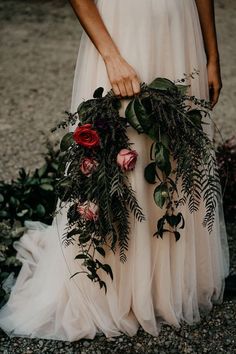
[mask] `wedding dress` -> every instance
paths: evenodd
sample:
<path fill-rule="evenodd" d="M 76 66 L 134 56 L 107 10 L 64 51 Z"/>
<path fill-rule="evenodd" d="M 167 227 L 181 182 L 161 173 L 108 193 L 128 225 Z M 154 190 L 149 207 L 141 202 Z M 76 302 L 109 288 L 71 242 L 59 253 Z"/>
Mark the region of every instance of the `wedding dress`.
<path fill-rule="evenodd" d="M 106 262 L 111 265 L 114 275 L 114 281 L 104 275 L 108 288 L 107 294 L 83 274 L 70 278 L 79 268 L 78 260 L 74 260 L 77 250 L 76 243 L 65 248 L 60 241 L 67 221 L 66 206 L 54 219 L 52 225 L 48 226 L 38 222 L 27 222 L 28 230 L 14 245 L 23 264 L 8 301 L 0 311 L 0 327 L 10 336 L 22 336 L 74 341 L 83 338 L 94 338 L 97 332 L 102 332 L 108 337 L 122 334 L 135 335 L 140 325 L 147 332 L 155 336 L 159 334 L 162 322 L 178 327 L 182 321 L 192 324 L 200 320 L 201 311 L 209 312 L 214 304 L 222 302 L 225 278 L 229 272 L 229 259 L 227 239 L 221 202 L 218 206 L 214 227 L 211 235 L 202 225 L 204 209 L 202 204 L 198 212 L 191 214 L 186 205 L 182 209 L 186 224 L 179 241 L 175 241 L 173 235 L 165 235 L 162 240 L 152 236 L 156 229 L 156 222 L 162 212 L 153 201 L 153 186 L 144 181 L 143 172 L 149 161 L 150 138 L 136 132 L 133 128 L 129 126 L 128 133 L 132 146 L 139 154 L 135 169 L 129 175 L 130 181 L 147 220 L 140 222 L 132 219 L 127 263 L 122 264 L 119 260 L 119 254 L 107 254 Z M 142 81 L 148 83 L 158 76 L 174 80 L 181 79 L 184 73 L 189 74 L 196 68 L 201 74 L 190 81 L 192 94 L 200 98 L 208 98 L 208 87 L 206 65 L 206 58 L 195 0 L 96 0 L 97 5 L 106 26 L 124 58 L 136 70 Z M 97 87 L 102 86 L 107 92 L 111 88 L 103 60 L 84 31 L 83 31 L 75 72 L 71 108 L 73 113 L 81 101 L 90 98 Z"/>

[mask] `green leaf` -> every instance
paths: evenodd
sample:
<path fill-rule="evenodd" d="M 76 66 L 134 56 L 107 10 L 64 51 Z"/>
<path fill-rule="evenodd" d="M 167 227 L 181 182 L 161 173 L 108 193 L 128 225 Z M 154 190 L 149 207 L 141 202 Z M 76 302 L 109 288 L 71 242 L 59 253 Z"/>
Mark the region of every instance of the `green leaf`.
<path fill-rule="evenodd" d="M 157 225 L 157 230 L 154 235 L 158 237 L 159 235 L 162 239 L 164 233 L 167 232 L 171 232 L 168 229 L 164 229 L 166 219 L 166 215 L 163 216 L 163 217 L 158 220 Z"/>
<path fill-rule="evenodd" d="M 42 184 L 52 184 L 53 181 L 54 183 L 53 178 L 42 178 L 41 181 Z"/>
<path fill-rule="evenodd" d="M 122 105 L 121 101 L 117 98 L 116 98 L 112 100 L 112 105 L 114 109 L 119 110 L 122 106 Z"/>
<path fill-rule="evenodd" d="M 157 141 L 159 140 L 159 127 L 157 123 L 155 123 L 155 125 L 154 123 L 150 129 L 149 127 L 149 129 L 146 133 L 152 140 Z"/>
<path fill-rule="evenodd" d="M 60 143 L 60 149 L 62 152 L 67 150 L 74 144 L 73 133 L 74 132 L 69 132 L 65 135 L 64 135 Z"/>
<path fill-rule="evenodd" d="M 178 90 L 182 95 L 186 95 L 189 87 L 191 86 L 189 85 L 181 85 L 177 84 L 176 86 Z"/>
<path fill-rule="evenodd" d="M 104 258 L 105 256 L 105 250 L 101 247 L 96 247 L 97 252 L 100 253 Z"/>
<path fill-rule="evenodd" d="M 23 217 L 28 213 L 28 209 L 25 209 L 23 210 L 18 213 L 17 214 L 18 217 Z"/>
<path fill-rule="evenodd" d="M 182 224 L 180 228 L 183 228 L 184 226 L 183 217 L 182 213 L 178 213 L 177 215 L 171 214 L 173 215 L 166 215 L 166 220 L 169 224 L 169 225 L 173 227 L 177 227 L 181 222 L 182 220 Z"/>
<path fill-rule="evenodd" d="M 89 100 L 81 102 L 78 107 L 77 110 L 77 112 L 80 118 L 81 123 L 83 123 L 83 121 L 82 116 L 94 107 L 96 103 L 96 99 L 89 99 Z"/>
<path fill-rule="evenodd" d="M 110 275 L 110 276 L 113 281 L 113 273 L 111 268 L 110 265 L 106 264 L 103 264 L 101 265 L 105 272 Z"/>
<path fill-rule="evenodd" d="M 89 233 L 87 236 L 82 235 L 80 236 L 79 237 L 79 242 L 82 244 L 84 244 L 88 242 L 89 240 L 90 242 L 91 236 Z"/>
<path fill-rule="evenodd" d="M 143 127 L 141 125 L 136 114 L 135 109 L 135 99 L 132 99 L 129 103 L 125 111 L 125 115 L 130 125 L 140 133 L 144 133 Z"/>
<path fill-rule="evenodd" d="M 102 87 L 97 88 L 94 92 L 93 97 L 96 98 L 102 98 L 103 92 L 104 92 L 104 88 Z"/>
<path fill-rule="evenodd" d="M 99 282 L 100 288 L 101 290 L 103 286 L 105 290 L 105 293 L 107 293 L 107 287 L 105 282 L 101 280 Z"/>
<path fill-rule="evenodd" d="M 1 193 L 0 196 L 0 203 L 4 202 L 4 197 Z"/>
<path fill-rule="evenodd" d="M 171 173 L 171 169 L 170 154 L 169 150 L 168 150 L 164 144 L 157 142 L 155 146 L 155 158 L 157 166 L 159 167 L 161 171 L 163 171 L 166 175 L 167 176 Z"/>
<path fill-rule="evenodd" d="M 151 128 L 153 124 L 151 120 L 150 121 L 149 116 L 139 97 L 135 97 L 134 102 L 134 108 L 136 116 L 143 129 L 145 133 Z"/>
<path fill-rule="evenodd" d="M 8 211 L 7 213 L 5 210 L 0 210 L 0 219 L 4 219 L 9 217 Z"/>
<path fill-rule="evenodd" d="M 20 203 L 19 200 L 18 201 L 15 197 L 11 196 L 9 201 L 11 205 L 15 207 L 19 206 Z"/>
<path fill-rule="evenodd" d="M 200 128 L 202 127 L 202 115 L 200 111 L 196 109 L 194 109 L 187 112 L 187 115 L 196 126 Z"/>
<path fill-rule="evenodd" d="M 42 204 L 38 204 L 36 208 L 36 212 L 39 217 L 43 217 L 44 216 L 46 212 L 45 208 Z"/>
<path fill-rule="evenodd" d="M 54 187 L 52 185 L 48 184 L 42 184 L 39 186 L 42 190 L 47 191 L 54 191 Z"/>
<path fill-rule="evenodd" d="M 171 81 L 165 78 L 157 78 L 149 84 L 148 87 L 157 90 L 164 91 L 176 89 L 176 88 L 175 84 Z"/>
<path fill-rule="evenodd" d="M 45 165 L 43 165 L 39 170 L 38 168 L 37 173 L 39 177 L 40 178 L 44 177 L 43 176 L 46 172 L 48 167 L 46 163 Z"/>
<path fill-rule="evenodd" d="M 153 162 L 149 164 L 145 167 L 144 174 L 144 176 L 146 180 L 148 183 L 153 184 L 155 183 L 156 175 L 156 164 L 157 163 Z"/>
<path fill-rule="evenodd" d="M 180 238 L 181 236 L 179 232 L 178 231 L 174 231 L 174 236 L 175 234 L 176 243 Z"/>
<path fill-rule="evenodd" d="M 84 254 L 79 254 L 73 259 L 85 259 L 89 258 L 88 255 Z"/>
<path fill-rule="evenodd" d="M 161 207 L 162 209 L 168 197 L 168 189 L 166 185 L 164 184 L 160 184 L 160 185 L 156 187 L 153 194 L 154 200 L 157 206 Z"/>
<path fill-rule="evenodd" d="M 170 139 L 168 135 L 163 133 L 161 133 L 161 137 L 160 140 L 163 145 L 168 149 L 168 148 L 170 144 Z"/>

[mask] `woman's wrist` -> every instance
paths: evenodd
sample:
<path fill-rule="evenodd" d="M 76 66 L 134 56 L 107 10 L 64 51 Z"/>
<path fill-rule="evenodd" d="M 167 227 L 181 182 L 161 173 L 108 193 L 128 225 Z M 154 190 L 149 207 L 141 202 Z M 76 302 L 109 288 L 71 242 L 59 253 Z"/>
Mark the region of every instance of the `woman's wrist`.
<path fill-rule="evenodd" d="M 207 63 L 209 64 L 213 64 L 217 65 L 216 64 L 218 65 L 220 61 L 219 53 L 213 53 L 215 54 L 207 55 Z"/>
<path fill-rule="evenodd" d="M 116 60 L 118 60 L 116 59 L 121 57 L 121 55 L 118 49 L 118 48 L 114 47 L 115 48 L 110 48 L 108 51 L 107 49 L 104 51 L 100 51 L 100 53 L 105 63 L 108 63 Z"/>

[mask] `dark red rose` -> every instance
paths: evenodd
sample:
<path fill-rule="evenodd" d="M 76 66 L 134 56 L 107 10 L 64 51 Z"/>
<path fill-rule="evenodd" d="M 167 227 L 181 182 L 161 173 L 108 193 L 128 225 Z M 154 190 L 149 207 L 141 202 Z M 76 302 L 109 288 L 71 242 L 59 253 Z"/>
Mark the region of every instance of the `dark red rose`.
<path fill-rule="evenodd" d="M 90 129 L 92 128 L 92 124 L 85 124 L 76 128 L 73 134 L 73 138 L 77 144 L 81 145 L 88 148 L 92 148 L 99 145 L 100 141 L 100 138 L 96 130 Z"/>

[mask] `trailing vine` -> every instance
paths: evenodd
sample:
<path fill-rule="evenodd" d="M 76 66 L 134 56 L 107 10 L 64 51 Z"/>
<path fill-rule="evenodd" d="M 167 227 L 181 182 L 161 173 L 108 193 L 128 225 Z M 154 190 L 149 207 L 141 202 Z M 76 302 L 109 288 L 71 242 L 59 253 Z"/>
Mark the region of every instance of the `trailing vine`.
<path fill-rule="evenodd" d="M 185 79 L 175 82 L 159 77 L 149 84 L 142 83 L 140 94 L 131 98 L 125 112 L 125 117 L 120 117 L 121 100 L 110 91 L 103 97 L 103 88 L 97 88 L 92 99 L 82 102 L 75 113 L 67 112 L 67 119 L 59 124 L 55 129 L 77 123 L 77 128 L 63 137 L 61 143 L 61 167 L 62 175 L 57 184 L 57 192 L 61 202 L 69 203 L 68 216 L 68 224 L 62 239 L 65 245 L 78 241 L 78 254 L 75 258 L 85 267 L 86 271 L 79 271 L 74 274 L 86 273 L 89 279 L 97 283 L 107 291 L 106 284 L 101 277 L 100 270 L 105 271 L 113 279 L 112 269 L 105 261 L 107 252 L 119 249 L 121 262 L 125 262 L 129 243 L 130 227 L 129 216 L 132 212 L 138 221 L 142 222 L 145 218 L 128 178 L 135 166 L 138 155 L 132 148 L 125 130 L 131 125 L 139 134 L 147 134 L 152 140 L 150 155 L 150 163 L 145 167 L 144 176 L 147 183 L 155 185 L 153 196 L 156 205 L 163 210 L 163 215 L 157 222 L 157 227 L 153 235 L 162 238 L 165 233 L 173 234 L 177 242 L 181 238 L 181 231 L 185 226 L 185 220 L 178 208 L 186 203 L 191 213 L 196 212 L 203 200 L 206 212 L 202 224 L 212 233 L 217 202 L 221 192 L 213 143 L 203 128 L 203 117 L 209 117 L 209 102 L 187 95 L 189 87 Z"/>

